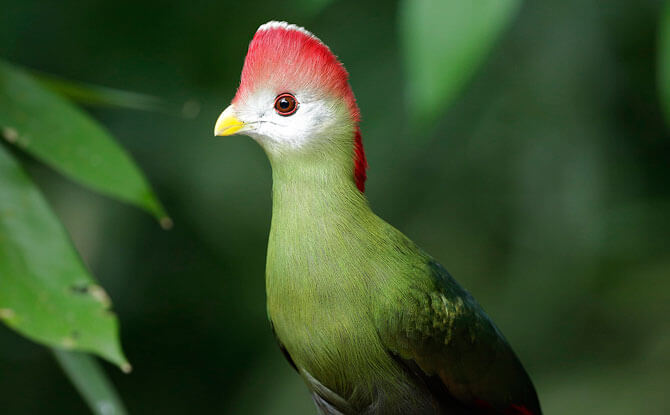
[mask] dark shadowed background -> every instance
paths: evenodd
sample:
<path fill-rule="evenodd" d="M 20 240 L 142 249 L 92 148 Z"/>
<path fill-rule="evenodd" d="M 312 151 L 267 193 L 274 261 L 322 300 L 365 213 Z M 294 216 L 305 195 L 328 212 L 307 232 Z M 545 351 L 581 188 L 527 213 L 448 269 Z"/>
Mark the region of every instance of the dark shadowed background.
<path fill-rule="evenodd" d="M 306 389 L 278 351 L 266 319 L 264 287 L 265 252 L 271 214 L 271 168 L 259 146 L 246 137 L 212 138 L 213 124 L 234 94 L 248 42 L 259 25 L 269 20 L 286 20 L 306 27 L 327 43 L 346 65 L 362 112 L 362 134 L 370 166 L 367 193 L 374 210 L 441 261 L 460 282 L 474 294 L 504 332 L 533 377 L 546 414 L 670 414 L 670 138 L 658 98 L 656 60 L 661 1 L 526 1 L 463 90 L 440 112 L 436 122 L 417 126 L 409 122 L 397 3 L 393 1 L 303 1 L 288 9 L 282 1 L 73 1 L 3 0 L 0 5 L 0 57 L 22 66 L 79 81 L 156 95 L 177 106 L 201 107 L 196 117 L 115 109 L 88 109 L 133 154 L 174 220 L 174 229 L 164 232 L 149 215 L 79 187 L 26 156 L 23 161 L 66 226 L 86 264 L 110 294 L 121 323 L 121 340 L 134 370 L 127 376 L 111 365 L 105 366 L 132 414 L 314 414 Z M 87 414 L 88 409 L 55 363 L 49 351 L 0 325 L 0 413 L 5 414 Z"/>

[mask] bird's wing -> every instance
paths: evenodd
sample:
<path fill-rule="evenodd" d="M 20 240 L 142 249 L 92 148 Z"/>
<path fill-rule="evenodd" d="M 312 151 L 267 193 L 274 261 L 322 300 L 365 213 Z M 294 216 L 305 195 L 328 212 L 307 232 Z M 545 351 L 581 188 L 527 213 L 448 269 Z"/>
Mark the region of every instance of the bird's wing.
<path fill-rule="evenodd" d="M 468 407 L 479 408 L 481 413 L 531 415 L 540 415 L 541 411 L 535 390 L 530 379 L 520 362 L 503 336 L 472 296 L 459 285 L 440 264 L 429 259 L 428 264 L 431 289 L 426 290 L 426 284 L 419 284 L 402 294 L 401 298 L 375 318 L 380 337 L 390 353 L 404 368 L 423 381 L 437 399 L 456 399 Z"/>

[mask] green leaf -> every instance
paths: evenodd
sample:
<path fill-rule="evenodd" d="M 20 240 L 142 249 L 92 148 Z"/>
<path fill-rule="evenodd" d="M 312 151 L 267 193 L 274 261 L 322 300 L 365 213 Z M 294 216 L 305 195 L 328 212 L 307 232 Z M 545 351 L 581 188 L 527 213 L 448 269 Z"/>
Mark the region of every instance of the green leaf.
<path fill-rule="evenodd" d="M 489 52 L 500 33 L 515 14 L 521 2 L 517 0 L 402 0 L 400 12 L 400 28 L 408 80 L 407 91 L 411 116 L 414 122 L 419 123 L 431 122 L 454 98 L 460 91 Z"/>
<path fill-rule="evenodd" d="M 50 91 L 22 70 L 0 61 L 0 131 L 6 140 L 16 145 L 70 178 L 93 189 L 110 196 L 139 206 L 154 214 L 164 226 L 170 223 L 162 207 L 141 172 L 135 165 L 129 156 L 98 123 L 57 94 Z"/>
<path fill-rule="evenodd" d="M 119 346 L 117 318 L 110 312 L 110 300 L 104 290 L 94 282 L 72 246 L 67 234 L 39 191 L 4 147 L 0 144 L 0 320 L 26 337 L 47 345 L 64 349 L 73 349 L 93 352 L 120 366 L 125 371 L 131 369 Z"/>
<path fill-rule="evenodd" d="M 107 377 L 103 369 L 94 357 L 83 353 L 54 350 L 54 354 L 57 361 L 63 370 L 68 376 L 75 387 L 87 403 L 92 412 L 97 415 L 125 415 L 127 412 L 122 402 L 113 386 Z"/>
<path fill-rule="evenodd" d="M 659 27 L 657 72 L 659 94 L 661 103 L 666 121 L 670 124 L 670 1 L 666 1 L 662 12 Z"/>

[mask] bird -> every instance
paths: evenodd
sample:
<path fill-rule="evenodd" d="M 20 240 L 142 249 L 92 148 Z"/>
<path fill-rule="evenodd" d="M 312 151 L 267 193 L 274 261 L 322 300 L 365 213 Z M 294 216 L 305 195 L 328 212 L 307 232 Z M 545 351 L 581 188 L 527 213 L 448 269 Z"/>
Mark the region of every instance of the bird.
<path fill-rule="evenodd" d="M 540 404 L 532 381 L 504 336 L 473 297 L 439 263 L 398 230 L 373 213 L 364 192 L 368 168 L 359 125 L 360 113 L 346 70 L 327 45 L 308 30 L 288 22 L 271 21 L 260 26 L 250 42 L 235 96 L 215 122 L 214 136 L 247 135 L 260 144 L 272 167 L 272 216 L 267 250 L 266 273 L 267 313 L 273 333 L 284 356 L 305 382 L 320 415 L 378 414 L 382 415 L 477 414 L 541 415 Z"/>

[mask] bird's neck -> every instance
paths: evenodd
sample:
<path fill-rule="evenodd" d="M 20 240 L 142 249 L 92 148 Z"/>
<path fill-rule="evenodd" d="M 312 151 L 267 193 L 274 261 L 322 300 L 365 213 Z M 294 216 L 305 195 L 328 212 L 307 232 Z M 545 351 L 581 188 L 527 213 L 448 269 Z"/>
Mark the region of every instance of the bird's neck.
<path fill-rule="evenodd" d="M 273 171 L 273 220 L 306 221 L 326 221 L 330 218 L 337 217 L 339 221 L 349 219 L 356 220 L 357 216 L 366 215 L 371 212 L 366 197 L 356 186 L 353 175 L 353 161 L 344 157 L 348 155 L 332 156 L 317 152 L 299 156 L 293 155 L 288 160 L 270 157 Z"/>
<path fill-rule="evenodd" d="M 379 219 L 371 211 L 365 197 L 356 187 L 352 173 L 352 164 L 348 165 L 335 157 L 315 156 L 301 158 L 281 159 L 271 159 L 273 170 L 273 205 L 272 222 L 268 246 L 266 284 L 269 314 L 278 327 L 278 334 L 282 337 L 282 330 L 307 334 L 305 321 L 323 313 L 337 313 L 342 304 L 356 303 L 354 299 L 366 290 L 366 257 L 363 253 L 380 244 L 370 238 L 379 237 Z M 358 269 L 360 273 L 352 273 L 351 269 Z"/>

